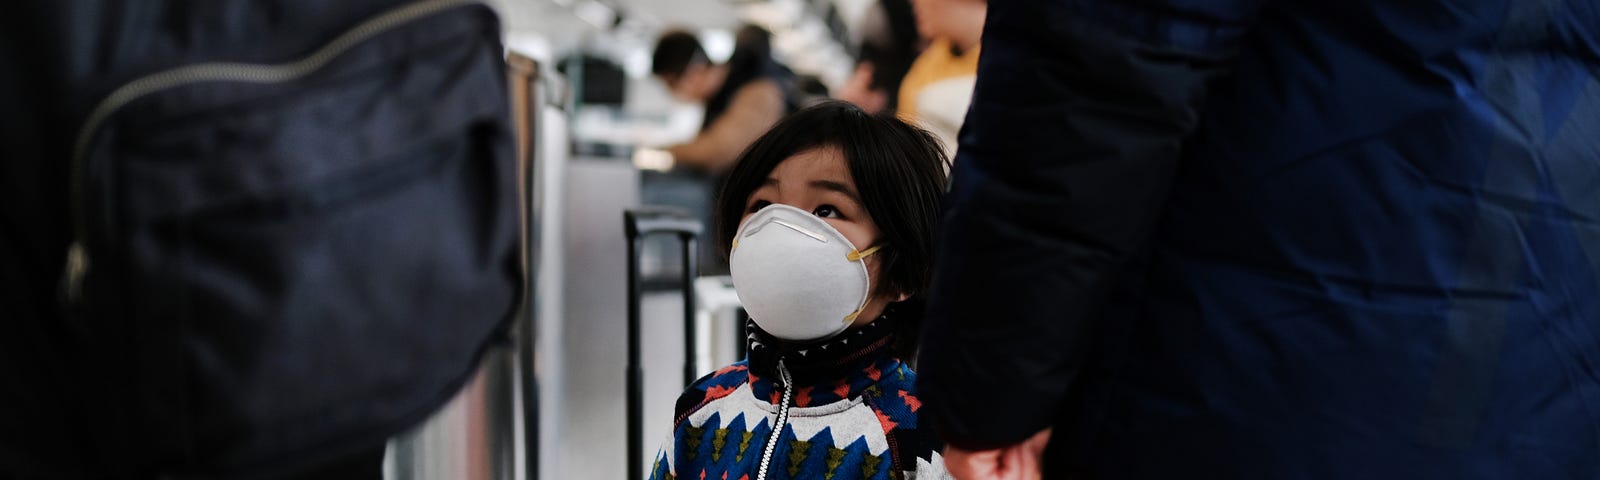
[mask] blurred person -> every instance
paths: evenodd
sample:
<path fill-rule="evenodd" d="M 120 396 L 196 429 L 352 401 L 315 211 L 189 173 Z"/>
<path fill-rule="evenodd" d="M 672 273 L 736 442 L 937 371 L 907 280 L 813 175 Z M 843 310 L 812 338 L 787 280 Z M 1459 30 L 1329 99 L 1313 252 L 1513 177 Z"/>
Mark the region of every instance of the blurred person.
<path fill-rule="evenodd" d="M 915 12 L 915 22 L 920 35 L 929 42 L 911 66 L 899 89 L 898 114 L 936 134 L 944 145 L 947 153 L 953 156 L 957 145 L 957 137 L 967 112 L 977 74 L 986 9 L 985 0 L 912 0 Z"/>
<path fill-rule="evenodd" d="M 664 83 L 676 99 L 705 106 L 704 117 L 700 133 L 689 142 L 665 148 L 672 166 L 696 169 L 712 173 L 719 173 L 730 167 L 742 151 L 794 107 L 795 74 L 772 58 L 769 34 L 758 27 L 746 25 L 736 33 L 734 50 L 727 63 L 711 63 L 697 37 L 691 32 L 677 30 L 664 33 L 658 41 L 652 56 L 652 73 Z"/>
<path fill-rule="evenodd" d="M 915 374 L 904 360 L 914 355 L 929 277 L 940 196 L 945 187 L 945 157 L 930 135 L 890 116 L 873 116 L 848 103 L 831 101 L 796 112 L 756 142 L 731 171 L 717 205 L 717 240 L 730 258 L 734 288 L 749 314 L 749 358 L 696 380 L 677 400 L 672 437 L 661 449 L 649 478 L 831 478 L 836 479 L 947 478 L 937 454 L 939 445 L 919 417 L 920 403 L 914 391 Z"/>
<path fill-rule="evenodd" d="M 1600 478 L 1600 194 L 1600 6 L 1579 1 L 1045 1 L 993 0 L 985 32 L 985 54 L 945 217 L 920 366 L 924 410 L 947 441 L 946 464 L 960 478 L 1060 478 L 1155 479 L 1190 478 L 1329 479 Z"/>
<path fill-rule="evenodd" d="M 901 83 L 917 54 L 919 41 L 913 10 L 908 0 L 880 0 L 872 3 L 861 21 L 861 41 L 855 69 L 847 81 L 840 89 L 838 98 L 852 103 L 873 114 L 893 114 L 897 112 Z"/>
<path fill-rule="evenodd" d="M 801 108 L 815 105 L 830 100 L 830 89 L 819 77 L 809 74 L 796 75 L 795 82 L 796 104 Z"/>

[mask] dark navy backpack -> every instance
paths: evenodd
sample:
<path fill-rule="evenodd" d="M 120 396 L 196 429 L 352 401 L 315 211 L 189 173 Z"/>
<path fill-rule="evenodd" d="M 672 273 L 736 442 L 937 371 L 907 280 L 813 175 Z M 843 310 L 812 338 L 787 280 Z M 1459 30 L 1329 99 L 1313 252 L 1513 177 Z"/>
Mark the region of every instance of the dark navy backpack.
<path fill-rule="evenodd" d="M 0 136 L 0 424 L 0 478 L 43 476 L 157 477 L 271 472 L 382 446 L 384 439 L 420 421 L 455 393 L 514 313 L 519 297 L 516 185 L 499 25 L 491 8 L 467 1 L 131 1 L 36 2 L 15 7 L 0 24 Z"/>

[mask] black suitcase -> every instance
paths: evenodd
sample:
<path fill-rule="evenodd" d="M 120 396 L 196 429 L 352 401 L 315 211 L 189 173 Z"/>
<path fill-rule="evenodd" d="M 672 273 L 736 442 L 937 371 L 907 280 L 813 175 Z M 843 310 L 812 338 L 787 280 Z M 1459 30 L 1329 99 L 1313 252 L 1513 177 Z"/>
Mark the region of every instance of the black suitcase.
<path fill-rule="evenodd" d="M 626 397 L 627 413 L 627 471 L 632 479 L 644 479 L 642 426 L 643 420 L 643 375 L 640 357 L 640 328 L 643 287 L 640 259 L 646 237 L 654 235 L 674 235 L 681 241 L 683 265 L 681 271 L 684 320 L 684 348 L 683 383 L 686 387 L 698 377 L 698 371 L 694 363 L 696 349 L 695 292 L 697 241 L 703 230 L 701 222 L 683 210 L 658 207 L 644 207 L 624 211 L 624 226 L 628 241 L 628 344 Z"/>

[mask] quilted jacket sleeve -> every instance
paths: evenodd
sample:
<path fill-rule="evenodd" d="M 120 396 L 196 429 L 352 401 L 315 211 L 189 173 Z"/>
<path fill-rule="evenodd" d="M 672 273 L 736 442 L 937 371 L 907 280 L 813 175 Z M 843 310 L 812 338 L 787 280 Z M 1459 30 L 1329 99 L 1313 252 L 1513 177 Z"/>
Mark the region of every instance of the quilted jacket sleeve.
<path fill-rule="evenodd" d="M 1081 366 L 1083 338 L 1111 278 L 1147 234 L 1165 199 L 1184 140 L 1196 127 L 1207 84 L 1224 73 L 1233 47 L 1247 30 L 1260 0 L 1060 0 L 1048 1 L 990 0 L 975 95 L 964 125 L 945 215 L 923 347 L 920 390 L 934 422 L 949 443 L 970 449 L 1010 445 L 1049 425 Z"/>

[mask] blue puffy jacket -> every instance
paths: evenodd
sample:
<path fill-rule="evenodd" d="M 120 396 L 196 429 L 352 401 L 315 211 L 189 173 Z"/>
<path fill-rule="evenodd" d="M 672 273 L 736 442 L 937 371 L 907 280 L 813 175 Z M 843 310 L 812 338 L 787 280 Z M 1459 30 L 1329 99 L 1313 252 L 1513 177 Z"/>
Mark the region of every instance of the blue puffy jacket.
<path fill-rule="evenodd" d="M 952 445 L 976 449 L 1011 444 L 1053 425 L 1048 471 L 1090 478 L 1397 478 L 1600 478 L 1600 3 L 1593 0 L 1119 0 L 991 1 L 975 98 L 961 138 L 920 368 L 925 410 Z"/>

